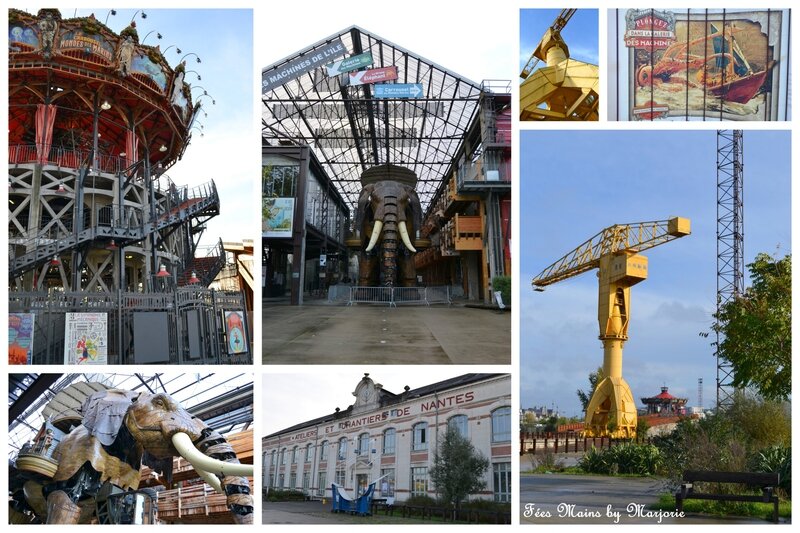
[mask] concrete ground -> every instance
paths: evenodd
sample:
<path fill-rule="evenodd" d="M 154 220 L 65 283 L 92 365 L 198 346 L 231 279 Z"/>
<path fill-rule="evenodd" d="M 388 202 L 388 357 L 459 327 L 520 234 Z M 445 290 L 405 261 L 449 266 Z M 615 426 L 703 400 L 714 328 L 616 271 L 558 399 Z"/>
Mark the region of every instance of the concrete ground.
<path fill-rule="evenodd" d="M 319 501 L 303 502 L 270 502 L 262 501 L 262 524 L 367 524 L 371 525 L 394 524 L 431 524 L 430 520 L 423 521 L 419 519 L 401 518 L 394 516 L 387 516 L 380 514 L 372 516 L 359 516 L 340 513 L 332 513 L 330 500 L 323 504 Z"/>
<path fill-rule="evenodd" d="M 393 308 L 370 305 L 345 306 L 337 305 L 311 305 L 297 306 L 275 305 L 265 301 L 262 322 L 263 364 L 489 364 L 508 365 L 511 361 L 511 313 L 493 310 L 458 306 L 422 306 Z"/>
<path fill-rule="evenodd" d="M 647 478 L 566 475 L 558 474 L 522 474 L 520 481 L 520 523 L 553 524 L 710 524 L 718 523 L 731 524 L 770 524 L 761 519 L 691 515 L 683 517 L 669 517 L 647 516 L 646 506 L 657 502 L 659 495 L 670 490 L 664 480 Z M 619 513 L 618 523 L 609 513 L 609 505 L 612 513 Z M 637 505 L 642 506 L 641 514 L 637 512 Z M 659 511 L 648 511 L 655 514 Z M 600 516 L 589 516 L 596 513 Z"/>

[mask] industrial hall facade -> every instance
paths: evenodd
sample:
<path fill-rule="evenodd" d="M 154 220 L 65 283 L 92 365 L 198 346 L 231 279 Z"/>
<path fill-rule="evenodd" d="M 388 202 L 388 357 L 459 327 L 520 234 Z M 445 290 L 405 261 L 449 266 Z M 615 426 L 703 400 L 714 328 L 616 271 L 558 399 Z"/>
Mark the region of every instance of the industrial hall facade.
<path fill-rule="evenodd" d="M 446 288 L 449 296 L 471 301 L 493 302 L 494 279 L 511 275 L 511 90 L 509 81 L 486 80 L 477 83 L 354 25 L 262 69 L 262 224 L 264 295 L 300 306 L 306 298 L 327 294 L 330 301 L 351 286 L 367 287 Z M 398 216 L 406 241 L 379 205 L 376 183 L 395 180 L 403 175 Z M 398 280 L 392 271 L 368 274 L 370 261 L 397 264 Z M 374 222 L 386 224 L 373 240 Z M 410 206 L 400 205 L 410 196 Z"/>
<path fill-rule="evenodd" d="M 439 441 L 449 427 L 459 430 L 490 463 L 485 475 L 485 489 L 469 496 L 470 500 L 479 499 L 510 503 L 511 491 L 511 380 L 509 374 L 466 374 L 414 389 L 407 386 L 403 392 L 391 393 L 366 374 L 354 388 L 355 402 L 344 410 L 337 408 L 331 413 L 270 434 L 262 439 L 264 490 L 300 490 L 309 498 L 330 498 L 332 483 L 352 494 L 361 495 L 376 480 L 376 496 L 398 504 L 413 496 L 436 496 L 436 490 L 429 474 Z"/>

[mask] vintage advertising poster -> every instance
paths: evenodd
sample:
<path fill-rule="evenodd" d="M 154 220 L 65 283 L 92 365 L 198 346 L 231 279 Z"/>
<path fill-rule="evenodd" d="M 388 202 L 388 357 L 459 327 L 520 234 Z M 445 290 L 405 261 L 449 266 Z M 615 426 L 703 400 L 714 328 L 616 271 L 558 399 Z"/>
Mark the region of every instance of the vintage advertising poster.
<path fill-rule="evenodd" d="M 240 354 L 248 352 L 248 345 L 245 331 L 243 311 L 225 311 L 225 318 L 227 339 L 228 353 L 230 355 Z"/>
<path fill-rule="evenodd" d="M 34 334 L 35 314 L 31 313 L 9 313 L 8 344 L 9 342 L 9 364 L 32 364 L 32 354 Z"/>
<path fill-rule="evenodd" d="M 263 237 L 284 238 L 290 238 L 292 234 L 294 210 L 294 198 L 263 198 Z"/>
<path fill-rule="evenodd" d="M 107 364 L 107 346 L 108 342 L 107 323 L 107 313 L 66 313 L 64 350 L 65 354 L 64 364 L 91 365 L 89 364 Z"/>
<path fill-rule="evenodd" d="M 628 55 L 629 120 L 650 120 L 664 118 L 738 120 L 779 120 L 780 99 L 785 100 L 780 81 L 786 58 L 782 49 L 782 12 L 778 10 L 684 10 L 628 9 L 624 16 L 624 34 L 618 35 Z"/>

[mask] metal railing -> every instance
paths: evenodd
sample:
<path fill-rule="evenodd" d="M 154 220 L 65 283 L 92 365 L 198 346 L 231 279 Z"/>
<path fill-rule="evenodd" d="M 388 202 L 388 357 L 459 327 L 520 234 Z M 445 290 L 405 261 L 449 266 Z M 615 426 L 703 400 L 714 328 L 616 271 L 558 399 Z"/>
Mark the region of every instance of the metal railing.
<path fill-rule="evenodd" d="M 40 155 L 36 145 L 10 145 L 8 163 L 14 164 L 40 163 L 60 167 L 77 169 L 88 162 L 94 169 L 94 165 L 90 162 L 91 150 L 80 150 L 68 149 L 50 146 L 45 148 L 42 152 L 47 152 Z M 134 162 L 123 157 L 101 154 L 97 154 L 95 170 L 108 173 L 117 173 L 130 166 Z"/>
<path fill-rule="evenodd" d="M 240 292 L 230 293 L 195 286 L 187 288 L 179 288 L 170 293 L 84 292 L 9 292 L 9 313 L 33 313 L 35 317 L 35 331 L 32 358 L 33 364 L 65 364 L 66 313 L 107 313 L 106 340 L 108 364 L 146 364 L 159 361 L 168 364 L 252 364 L 252 356 L 250 348 L 251 333 L 247 327 L 247 315 L 243 296 Z M 137 315 L 148 315 L 165 326 L 166 337 L 157 339 L 163 353 L 136 353 L 136 339 L 159 334 L 152 331 L 137 331 Z M 242 312 L 248 347 L 245 353 L 231 354 L 227 348 L 226 311 Z"/>
<path fill-rule="evenodd" d="M 398 304 L 420 305 L 443 304 L 452 305 L 452 300 L 450 296 L 450 290 L 449 286 L 433 287 L 358 287 L 349 287 L 349 298 L 347 302 L 348 306 L 360 303 L 367 304 L 385 304 L 395 308 Z M 336 301 L 331 299 L 329 292 L 329 301 Z"/>
<path fill-rule="evenodd" d="M 342 284 L 338 284 L 336 285 L 330 285 L 327 292 L 328 302 L 331 303 L 339 302 L 341 303 L 350 301 L 350 292 L 353 286 Z"/>

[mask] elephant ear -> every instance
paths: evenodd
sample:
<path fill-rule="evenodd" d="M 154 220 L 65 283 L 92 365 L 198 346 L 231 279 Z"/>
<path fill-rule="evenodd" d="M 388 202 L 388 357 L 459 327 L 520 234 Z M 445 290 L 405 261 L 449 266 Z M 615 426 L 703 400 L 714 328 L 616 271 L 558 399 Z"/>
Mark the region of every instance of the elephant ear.
<path fill-rule="evenodd" d="M 410 202 L 409 203 L 412 211 L 413 219 L 413 230 L 419 230 L 422 225 L 422 213 L 421 204 L 418 196 L 415 190 L 410 187 L 406 187 Z"/>
<path fill-rule="evenodd" d="M 87 398 L 81 409 L 83 416 L 83 425 L 88 429 L 90 434 L 99 440 L 103 445 L 108 446 L 112 444 L 116 438 L 124 421 L 125 416 L 133 401 L 138 397 L 139 393 L 114 389 L 100 391 Z"/>
<path fill-rule="evenodd" d="M 359 231 L 366 215 L 366 210 L 369 204 L 370 196 L 374 190 L 374 184 L 367 184 L 362 190 L 358 200 L 356 218 L 354 226 Z"/>

